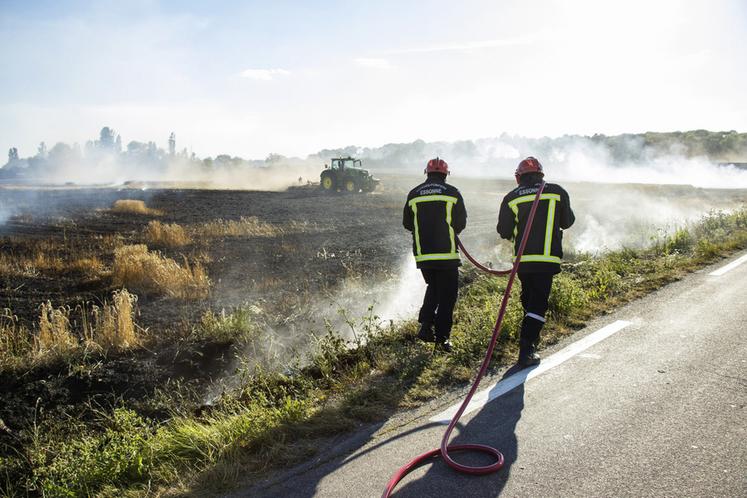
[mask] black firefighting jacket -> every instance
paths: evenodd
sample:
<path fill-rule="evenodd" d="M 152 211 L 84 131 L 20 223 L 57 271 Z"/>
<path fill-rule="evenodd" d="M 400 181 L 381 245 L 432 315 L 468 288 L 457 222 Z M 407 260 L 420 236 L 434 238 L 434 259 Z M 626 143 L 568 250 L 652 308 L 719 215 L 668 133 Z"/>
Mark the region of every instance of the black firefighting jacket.
<path fill-rule="evenodd" d="M 429 175 L 428 180 L 409 192 L 403 212 L 403 227 L 413 233 L 413 252 L 418 268 L 454 268 L 460 266 L 461 262 L 456 242 L 456 235 L 465 228 L 467 215 L 463 199 L 457 188 L 448 184 L 438 175 Z"/>
<path fill-rule="evenodd" d="M 563 229 L 569 228 L 576 220 L 570 205 L 569 194 L 558 184 L 547 183 L 541 196 L 520 265 L 519 272 L 536 272 L 559 273 L 561 260 L 563 256 L 562 243 Z M 532 204 L 540 185 L 539 183 L 534 185 L 520 185 L 505 196 L 500 207 L 497 230 L 502 238 L 514 241 L 514 255 L 518 251 Z"/>

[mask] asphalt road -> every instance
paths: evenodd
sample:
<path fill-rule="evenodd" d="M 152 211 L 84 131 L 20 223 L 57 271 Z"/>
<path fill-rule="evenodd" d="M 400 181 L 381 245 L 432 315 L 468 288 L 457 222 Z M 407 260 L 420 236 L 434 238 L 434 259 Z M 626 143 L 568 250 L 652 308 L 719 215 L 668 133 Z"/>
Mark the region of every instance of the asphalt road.
<path fill-rule="evenodd" d="M 586 496 L 591 497 L 654 496 L 747 497 L 747 343 L 747 262 L 720 276 L 708 275 L 740 255 L 691 275 L 594 322 L 562 344 L 543 354 L 545 358 L 600 329 L 621 319 L 631 324 L 463 417 L 453 442 L 479 442 L 498 447 L 506 457 L 505 467 L 496 474 L 479 477 L 458 474 L 439 460 L 415 470 L 399 485 L 393 496 L 404 497 Z M 445 426 L 428 420 L 458 400 L 454 394 L 405 419 L 366 429 L 339 441 L 312 462 L 290 470 L 231 496 L 326 497 L 379 497 L 392 474 L 413 457 L 438 446 Z M 480 455 L 457 456 L 460 461 L 486 462 Z"/>

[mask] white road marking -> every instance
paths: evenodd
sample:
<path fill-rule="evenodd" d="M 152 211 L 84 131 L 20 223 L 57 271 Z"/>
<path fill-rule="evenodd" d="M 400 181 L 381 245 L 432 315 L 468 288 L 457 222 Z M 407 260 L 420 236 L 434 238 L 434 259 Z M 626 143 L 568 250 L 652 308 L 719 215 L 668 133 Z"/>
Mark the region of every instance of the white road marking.
<path fill-rule="evenodd" d="M 747 262 L 747 255 L 743 255 L 743 256 L 732 262 L 719 269 L 708 274 L 711 276 L 720 276 L 735 268 L 743 263 Z"/>
<path fill-rule="evenodd" d="M 463 413 L 466 414 L 481 408 L 489 402 L 512 390 L 526 381 L 543 373 L 559 365 L 578 354 L 618 332 L 631 324 L 631 322 L 618 320 L 596 331 L 573 343 L 554 354 L 542 360 L 540 364 L 531 368 L 524 369 L 509 377 L 501 380 L 475 394 Z M 461 402 L 450 407 L 444 411 L 430 418 L 430 422 L 448 424 L 461 406 Z"/>

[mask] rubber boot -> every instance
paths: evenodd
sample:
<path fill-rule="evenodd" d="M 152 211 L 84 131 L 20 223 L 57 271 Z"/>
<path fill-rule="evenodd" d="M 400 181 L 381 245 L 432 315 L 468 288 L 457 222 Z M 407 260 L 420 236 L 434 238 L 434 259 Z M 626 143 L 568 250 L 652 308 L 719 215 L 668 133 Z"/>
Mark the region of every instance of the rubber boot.
<path fill-rule="evenodd" d="M 544 324 L 543 322 L 530 317 L 525 316 L 523 320 L 520 335 L 520 346 L 518 364 L 522 368 L 538 364 L 541 361 L 535 350 L 539 339 L 540 332 Z"/>
<path fill-rule="evenodd" d="M 422 323 L 419 331 L 417 335 L 418 339 L 422 340 L 422 341 L 431 343 L 435 341 L 434 324 L 425 322 L 427 323 Z"/>

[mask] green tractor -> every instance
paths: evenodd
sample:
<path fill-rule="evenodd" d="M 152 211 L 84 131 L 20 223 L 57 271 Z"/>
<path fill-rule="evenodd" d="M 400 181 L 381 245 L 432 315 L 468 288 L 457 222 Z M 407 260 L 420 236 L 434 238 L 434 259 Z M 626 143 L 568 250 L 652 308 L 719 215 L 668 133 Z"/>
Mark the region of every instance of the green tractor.
<path fill-rule="evenodd" d="M 320 182 L 322 190 L 329 192 L 343 191 L 352 193 L 363 192 L 372 192 L 378 184 L 380 180 L 374 178 L 367 170 L 362 169 L 362 160 L 350 157 L 331 158 L 330 165 L 325 165 L 325 169 L 320 175 Z"/>

